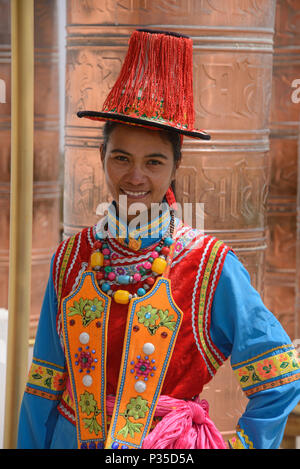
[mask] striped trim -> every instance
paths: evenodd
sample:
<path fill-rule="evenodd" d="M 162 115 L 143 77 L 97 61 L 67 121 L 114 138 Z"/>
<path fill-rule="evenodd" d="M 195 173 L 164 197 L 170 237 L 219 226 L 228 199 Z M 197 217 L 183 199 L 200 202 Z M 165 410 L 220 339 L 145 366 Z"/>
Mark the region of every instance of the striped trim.
<path fill-rule="evenodd" d="M 82 232 L 80 232 L 78 236 L 76 250 L 73 257 L 71 264 L 66 275 L 66 283 L 67 281 L 69 276 L 74 266 L 77 259 L 77 258 L 81 244 L 81 242 Z M 75 236 L 71 238 L 70 241 L 74 238 L 74 242 L 77 235 L 73 235 Z M 70 256 L 70 252 L 71 252 L 70 250 L 69 254 Z M 68 257 L 69 259 L 69 256 Z"/>
<path fill-rule="evenodd" d="M 29 386 L 27 386 L 25 387 L 25 391 L 28 395 L 29 394 L 47 399 L 52 401 L 59 400 L 60 396 L 61 395 L 57 395 L 46 392 L 39 389 L 33 388 Z"/>
<path fill-rule="evenodd" d="M 66 386 L 67 370 L 60 366 L 34 358 L 33 357 L 32 361 L 27 382 L 27 389 L 32 389 L 32 394 L 36 394 L 49 399 L 48 395 L 53 395 L 56 400 L 61 393 L 62 393 Z"/>
<path fill-rule="evenodd" d="M 236 429 L 236 433 L 234 437 L 231 438 L 228 442 L 231 449 L 254 449 L 254 446 L 252 442 L 242 428 L 238 425 Z"/>
<path fill-rule="evenodd" d="M 197 289 L 198 291 L 199 282 L 203 268 L 204 263 L 206 255 L 211 245 L 215 239 L 216 238 L 213 238 L 209 240 L 207 245 L 202 255 L 199 267 L 197 274 L 193 292 L 192 299 L 192 312 L 191 310 L 192 317 L 192 324 L 195 341 L 197 347 L 206 365 L 209 372 L 212 377 L 214 376 L 214 372 L 207 360 L 208 357 L 206 355 L 203 351 L 198 339 L 198 335 L 196 325 L 195 311 L 196 307 L 195 305 L 196 297 Z M 199 323 L 198 326 L 199 328 Z"/>
<path fill-rule="evenodd" d="M 215 278 L 218 272 L 218 270 L 215 271 L 213 280 L 212 287 L 209 297 L 209 301 L 207 301 L 206 310 L 205 307 L 206 299 L 208 292 L 209 286 L 209 282 L 211 275 L 212 268 L 214 264 L 219 248 L 223 245 L 223 241 L 217 241 L 214 246 L 210 254 L 210 256 L 206 266 L 206 269 L 204 274 L 200 292 L 200 299 L 198 315 L 198 328 L 201 344 L 212 366 L 213 366 L 216 371 L 220 365 L 215 359 L 211 352 L 212 348 L 221 362 L 223 361 L 221 356 L 216 351 L 213 347 L 209 339 L 208 331 L 207 327 L 208 321 L 208 314 L 212 298 L 213 291 L 213 283 L 215 283 Z M 218 263 L 217 268 L 218 268 L 220 263 Z M 223 249 L 222 253 L 225 251 Z"/>
<path fill-rule="evenodd" d="M 35 357 L 33 357 L 32 361 L 37 364 L 41 364 L 43 366 L 47 366 L 56 369 L 56 370 L 65 372 L 66 370 L 67 369 L 63 366 L 57 365 L 57 364 L 42 360 L 39 359 Z"/>
<path fill-rule="evenodd" d="M 75 426 L 76 426 L 76 422 L 75 411 L 63 400 L 61 400 L 61 401 L 57 407 L 57 409 L 62 416 L 64 417 L 71 423 Z"/>
<path fill-rule="evenodd" d="M 300 379 L 300 364 L 297 352 L 292 344 L 277 347 L 244 362 L 231 366 L 243 390 L 249 396 L 261 391 L 277 387 L 294 381 Z M 275 351 L 279 351 L 279 353 L 274 354 Z"/>
<path fill-rule="evenodd" d="M 216 258 L 218 251 L 223 247 L 218 260 L 213 276 L 211 283 L 211 287 L 206 306 L 205 317 L 205 326 L 203 329 L 207 341 L 210 348 L 218 359 L 221 364 L 224 360 L 223 356 L 221 356 L 217 349 L 212 342 L 210 338 L 209 327 L 208 319 L 212 304 L 214 294 L 217 283 L 217 279 L 219 276 L 221 269 L 221 265 L 223 265 L 225 255 L 228 251 L 228 247 L 223 244 L 222 241 L 218 241 L 214 247 L 207 265 L 206 271 L 204 276 L 210 277 L 212 268 Z M 199 304 L 199 314 L 198 318 L 199 330 L 202 323 L 202 319 L 201 317 L 203 313 L 201 306 Z M 214 361 L 216 370 L 219 366 L 218 363 Z M 210 264 L 211 257 L 213 254 L 213 260 Z M 203 345 L 205 339 L 203 336 Z M 206 291 L 208 290 L 206 287 Z"/>
<path fill-rule="evenodd" d="M 93 248 L 94 244 L 93 239 L 92 241 L 92 236 L 91 236 L 93 232 L 93 227 L 90 227 L 87 232 L 87 238 L 91 248 Z"/>
<path fill-rule="evenodd" d="M 209 332 L 210 316 L 210 312 L 214 293 L 224 260 L 225 256 L 229 249 L 223 242 L 212 237 L 208 242 L 203 252 L 197 274 L 192 297 L 192 324 L 195 340 L 197 347 L 200 352 L 210 374 L 213 377 L 216 371 L 226 358 L 217 349 L 211 341 Z M 200 293 L 197 317 L 196 314 L 196 299 L 200 286 Z M 209 252 L 209 257 L 207 263 L 206 259 Z M 199 282 L 202 277 L 202 283 Z M 203 274 L 204 267 L 205 270 Z"/>
<path fill-rule="evenodd" d="M 60 302 L 62 290 L 62 285 L 64 276 L 68 262 L 71 253 L 75 240 L 76 235 L 75 235 L 69 239 L 67 245 L 59 273 L 59 280 L 57 294 L 58 305 L 60 305 Z"/>
<path fill-rule="evenodd" d="M 61 248 L 60 250 L 59 250 L 56 262 L 55 276 L 55 280 L 54 281 L 56 293 L 58 292 L 58 278 L 59 272 L 60 260 L 63 252 L 65 248 L 65 246 L 67 242 L 67 240 L 66 240 L 62 243 Z"/>
<path fill-rule="evenodd" d="M 296 372 L 296 374 L 291 375 L 284 378 L 262 384 L 253 388 L 249 390 L 244 391 L 246 396 L 248 397 L 258 392 L 263 391 L 291 383 L 300 379 L 300 374 Z"/>
<path fill-rule="evenodd" d="M 115 207 L 112 203 L 108 209 L 108 213 L 107 217 L 108 221 L 108 229 L 112 234 L 114 238 L 126 238 L 127 236 L 136 239 L 146 237 L 152 237 L 160 232 L 160 236 L 165 232 L 169 225 L 170 219 L 170 212 L 167 207 L 169 206 L 165 203 L 166 206 L 162 213 L 153 220 L 141 226 L 141 228 L 133 229 L 127 229 L 129 228 L 123 220 L 116 216 L 116 211 Z M 148 214 L 145 214 L 145 216 L 148 222 Z"/>

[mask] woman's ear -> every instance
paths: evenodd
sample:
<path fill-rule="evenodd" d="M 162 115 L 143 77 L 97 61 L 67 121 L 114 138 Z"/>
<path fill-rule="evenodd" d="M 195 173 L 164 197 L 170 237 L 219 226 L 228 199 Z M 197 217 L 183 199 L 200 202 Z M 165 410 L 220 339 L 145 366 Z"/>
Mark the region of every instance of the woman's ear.
<path fill-rule="evenodd" d="M 103 166 L 104 166 L 105 152 L 104 144 L 102 143 L 101 143 L 99 148 L 100 152 L 101 161 Z"/>

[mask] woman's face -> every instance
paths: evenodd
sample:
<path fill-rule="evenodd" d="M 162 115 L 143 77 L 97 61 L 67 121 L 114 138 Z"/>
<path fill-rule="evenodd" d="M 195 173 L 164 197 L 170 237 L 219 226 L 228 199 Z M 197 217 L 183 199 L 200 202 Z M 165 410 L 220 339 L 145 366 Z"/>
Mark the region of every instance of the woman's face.
<path fill-rule="evenodd" d="M 119 196 L 127 196 L 126 206 L 122 205 L 128 211 L 129 207 L 134 203 L 142 203 L 148 211 L 151 210 L 151 204 L 156 203 L 160 204 L 171 183 L 175 178 L 175 173 L 177 168 L 174 162 L 173 149 L 171 142 L 161 136 L 160 131 L 147 130 L 141 127 L 135 127 L 127 125 L 117 125 L 110 134 L 105 154 L 103 150 L 103 144 L 100 148 L 100 152 L 108 188 L 113 198 L 116 202 L 119 209 Z M 128 220 L 134 218 L 137 214 L 132 215 L 126 215 Z"/>

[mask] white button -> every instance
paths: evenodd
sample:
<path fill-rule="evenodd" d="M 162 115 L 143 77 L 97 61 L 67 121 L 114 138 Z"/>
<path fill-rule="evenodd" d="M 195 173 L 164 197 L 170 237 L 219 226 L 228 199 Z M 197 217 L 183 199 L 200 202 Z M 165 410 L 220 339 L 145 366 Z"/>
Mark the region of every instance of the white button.
<path fill-rule="evenodd" d="M 89 334 L 85 332 L 84 332 L 80 334 L 79 339 L 80 343 L 83 344 L 87 344 L 89 342 L 90 338 Z"/>
<path fill-rule="evenodd" d="M 83 384 L 87 387 L 90 387 L 92 384 L 93 380 L 91 376 L 89 375 L 85 375 L 82 380 Z"/>
<path fill-rule="evenodd" d="M 137 381 L 135 384 L 135 390 L 140 393 L 144 392 L 146 389 L 146 385 L 144 381 Z"/>
<path fill-rule="evenodd" d="M 154 345 L 151 343 L 145 343 L 143 347 L 143 351 L 146 355 L 150 355 L 154 353 L 155 349 Z"/>

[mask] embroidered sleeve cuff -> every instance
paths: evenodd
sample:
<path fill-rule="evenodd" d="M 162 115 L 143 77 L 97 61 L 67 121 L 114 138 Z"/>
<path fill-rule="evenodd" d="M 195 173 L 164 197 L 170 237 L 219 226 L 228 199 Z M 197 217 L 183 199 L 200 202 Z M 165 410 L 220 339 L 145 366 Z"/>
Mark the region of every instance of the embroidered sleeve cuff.
<path fill-rule="evenodd" d="M 25 391 L 30 394 L 36 395 L 47 399 L 54 400 L 59 399 L 66 385 L 67 370 L 64 368 L 55 364 L 43 361 L 36 358 L 33 358 Z"/>
<path fill-rule="evenodd" d="M 232 364 L 232 368 L 241 386 L 247 397 L 259 392 L 286 384 L 294 381 L 300 379 L 300 364 L 297 352 L 292 344 L 287 345 L 283 345 L 252 358 L 244 362 Z"/>

